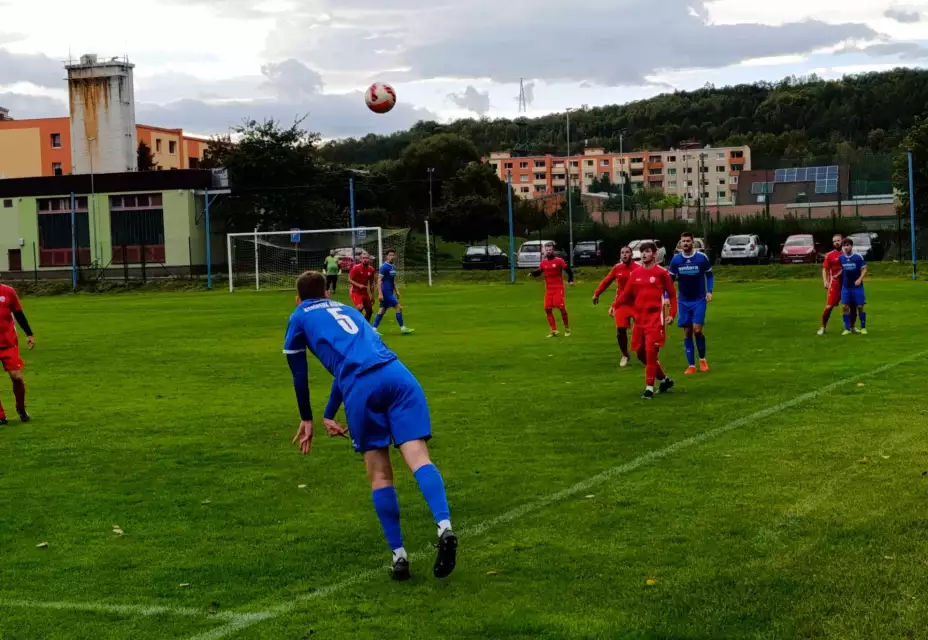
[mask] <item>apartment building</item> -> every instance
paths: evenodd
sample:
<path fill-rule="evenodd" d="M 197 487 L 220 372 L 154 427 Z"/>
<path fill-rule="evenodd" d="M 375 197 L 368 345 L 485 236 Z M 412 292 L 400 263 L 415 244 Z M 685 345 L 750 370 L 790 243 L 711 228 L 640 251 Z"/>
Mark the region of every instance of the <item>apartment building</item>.
<path fill-rule="evenodd" d="M 638 151 L 619 154 L 606 152 L 601 148 L 587 148 L 582 155 L 563 157 L 549 155 L 541 156 L 515 157 L 509 152 L 494 152 L 486 159 L 502 181 L 511 173 L 514 193 L 523 198 L 531 199 L 566 191 L 569 177 L 571 185 L 578 185 L 583 193 L 589 193 L 594 180 L 606 177 L 614 184 L 630 183 L 632 189 L 650 188 L 663 190 L 667 195 L 676 195 L 688 202 L 704 201 L 709 204 L 731 205 L 735 203 L 741 171 L 751 170 L 751 155 L 749 146 L 738 146 L 656 151 Z"/>
<path fill-rule="evenodd" d="M 18 120 L 12 119 L 0 119 L 0 178 L 15 178 L 59 176 L 75 173 L 71 140 L 71 122 L 69 117 Z M 136 125 L 137 139 L 150 147 L 156 164 L 161 170 L 198 168 L 203 158 L 208 141 L 186 135 L 182 129 L 167 129 L 145 125 Z"/>

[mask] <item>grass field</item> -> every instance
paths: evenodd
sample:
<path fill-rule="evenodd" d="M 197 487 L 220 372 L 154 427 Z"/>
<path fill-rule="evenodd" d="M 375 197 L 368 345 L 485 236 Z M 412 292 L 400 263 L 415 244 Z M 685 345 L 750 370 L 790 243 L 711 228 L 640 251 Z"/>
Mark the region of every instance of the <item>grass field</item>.
<path fill-rule="evenodd" d="M 679 381 L 674 393 L 642 403 L 642 367 L 618 371 L 612 321 L 588 300 L 596 283 L 588 279 L 567 293 L 575 332 L 571 339 L 547 340 L 539 284 L 412 286 L 405 291 L 406 320 L 418 333 L 402 338 L 389 318 L 384 337 L 416 374 L 428 393 L 434 421 L 433 457 L 444 475 L 461 546 L 457 572 L 442 584 L 430 576 L 434 525 L 408 471 L 397 474 L 407 547 L 415 551 L 412 583 L 392 583 L 384 567 L 389 557 L 372 506 L 362 463 L 345 440 L 319 440 L 307 459 L 289 444 L 298 418 L 281 342 L 293 294 L 236 292 L 26 298 L 24 304 L 39 341 L 26 370 L 34 422 L 0 429 L 0 636 L 3 640 L 120 639 L 498 638 L 763 639 L 783 638 L 888 639 L 922 637 L 928 626 L 926 599 L 928 426 L 927 284 L 885 279 L 868 282 L 870 336 L 840 338 L 838 314 L 827 337 L 815 337 L 824 292 L 815 280 L 718 285 L 707 328 L 712 373 L 683 380 L 683 348 L 674 329 L 662 360 Z M 329 379 L 313 360 L 314 405 L 321 414 Z M 5 381 L 0 390 L 8 409 L 13 399 Z"/>

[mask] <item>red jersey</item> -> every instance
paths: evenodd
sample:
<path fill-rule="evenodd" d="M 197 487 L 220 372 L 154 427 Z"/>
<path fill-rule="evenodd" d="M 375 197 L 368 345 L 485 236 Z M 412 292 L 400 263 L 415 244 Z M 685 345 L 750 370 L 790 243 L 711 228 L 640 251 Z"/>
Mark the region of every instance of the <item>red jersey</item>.
<path fill-rule="evenodd" d="M 599 285 L 594 294 L 597 298 L 603 294 L 611 285 L 614 280 L 617 284 L 616 301 L 618 299 L 626 285 L 631 274 L 641 266 L 634 262 L 627 265 L 619 261 L 612 269 Z"/>
<path fill-rule="evenodd" d="M 660 266 L 655 265 L 651 268 L 641 267 L 631 272 L 625 286 L 616 301 L 616 306 L 627 305 L 634 300 L 636 326 L 664 326 L 664 296 L 666 292 L 669 296 L 670 310 L 670 316 L 676 316 L 677 310 L 677 300 L 675 288 L 670 274 Z"/>
<path fill-rule="evenodd" d="M 0 349 L 8 348 L 17 346 L 18 340 L 13 313 L 22 311 L 22 307 L 16 292 L 13 288 L 6 285 L 0 284 Z"/>
<path fill-rule="evenodd" d="M 834 250 L 825 255 L 823 269 L 829 273 L 830 280 L 830 284 L 840 283 L 843 275 L 843 268 L 840 262 L 840 257 L 843 253 L 839 250 Z"/>
<path fill-rule="evenodd" d="M 349 275 L 349 281 L 363 285 L 361 288 L 356 287 L 352 285 L 353 290 L 359 292 L 364 292 L 368 290 L 371 281 L 376 273 L 376 269 L 371 265 L 366 266 L 360 263 L 351 268 Z"/>
<path fill-rule="evenodd" d="M 562 273 L 569 268 L 568 264 L 560 257 L 556 257 L 552 259 L 543 259 L 540 264 L 538 270 L 544 274 L 547 291 L 563 291 L 564 285 Z"/>

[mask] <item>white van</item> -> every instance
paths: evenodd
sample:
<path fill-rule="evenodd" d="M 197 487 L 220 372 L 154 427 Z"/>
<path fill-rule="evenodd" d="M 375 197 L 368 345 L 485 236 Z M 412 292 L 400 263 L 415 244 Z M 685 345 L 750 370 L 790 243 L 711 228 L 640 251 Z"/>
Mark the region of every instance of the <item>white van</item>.
<path fill-rule="evenodd" d="M 542 259 L 543 249 L 547 244 L 557 244 L 549 240 L 542 240 L 540 241 L 527 241 L 522 244 L 519 249 L 516 258 L 516 266 L 519 268 L 528 268 L 537 269 Z"/>

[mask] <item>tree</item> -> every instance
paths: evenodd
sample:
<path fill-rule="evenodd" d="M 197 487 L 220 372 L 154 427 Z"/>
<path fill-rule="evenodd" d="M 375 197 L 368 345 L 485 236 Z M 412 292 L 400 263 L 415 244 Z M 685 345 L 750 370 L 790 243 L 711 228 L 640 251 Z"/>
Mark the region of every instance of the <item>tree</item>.
<path fill-rule="evenodd" d="M 912 176 L 914 188 L 915 213 L 917 223 L 921 225 L 928 224 L 928 119 L 923 119 L 907 131 L 901 143 L 899 152 L 893 161 L 893 187 L 900 195 L 900 202 L 901 214 L 907 218 L 910 212 L 910 204 L 908 158 L 908 151 L 913 152 L 913 169 Z"/>
<path fill-rule="evenodd" d="M 153 171 L 159 168 L 154 159 L 150 146 L 143 142 L 138 143 L 137 158 L 138 171 L 142 172 Z"/>
<path fill-rule="evenodd" d="M 508 232 L 508 218 L 497 198 L 473 195 L 452 198 L 435 211 L 437 222 L 437 230 L 441 237 L 448 241 L 473 244 L 484 241 L 490 236 L 501 235 Z"/>

